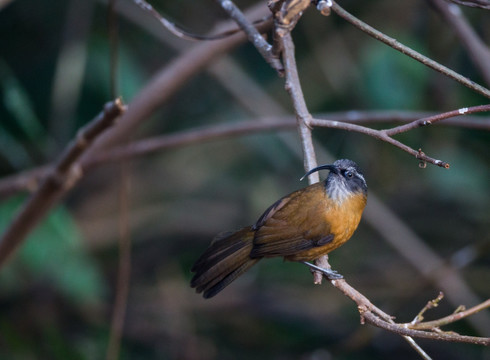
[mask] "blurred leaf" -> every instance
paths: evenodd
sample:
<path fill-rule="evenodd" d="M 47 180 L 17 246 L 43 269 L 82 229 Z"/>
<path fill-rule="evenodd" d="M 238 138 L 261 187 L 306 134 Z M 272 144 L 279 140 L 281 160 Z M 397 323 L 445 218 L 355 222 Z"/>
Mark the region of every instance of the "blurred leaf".
<path fill-rule="evenodd" d="M 427 84 L 427 68 L 407 56 L 401 54 L 386 46 L 378 44 L 375 44 L 367 48 L 365 61 L 363 65 L 363 77 L 362 96 L 368 101 L 370 106 L 381 109 L 418 109 L 423 108 L 424 90 Z"/>
<path fill-rule="evenodd" d="M 19 82 L 6 63 L 0 59 L 0 82 L 3 92 L 3 102 L 10 113 L 17 122 L 16 124 L 31 141 L 35 142 L 39 142 L 40 138 L 45 137 L 46 133 L 40 121 L 36 115 L 32 104 L 27 93 Z"/>
<path fill-rule="evenodd" d="M 473 152 L 466 151 L 462 146 L 457 148 L 439 149 L 437 153 L 438 157 L 444 159 L 450 159 L 451 166 L 449 170 L 441 172 L 441 168 L 433 167 L 428 168 L 429 179 L 433 182 L 433 189 L 438 192 L 439 196 L 443 198 L 449 196 L 472 208 L 476 208 L 487 205 L 490 200 L 490 193 L 488 185 L 488 180 L 490 177 L 490 173 L 487 167 L 482 166 L 484 160 L 480 158 Z"/>
<path fill-rule="evenodd" d="M 110 92 L 109 89 L 110 84 L 109 82 L 110 66 L 108 50 L 108 45 L 106 41 L 93 41 L 90 45 L 87 66 L 87 77 L 86 81 L 90 92 L 94 94 L 102 93 L 102 96 L 107 97 Z M 118 80 L 119 92 L 125 101 L 129 101 L 143 86 L 145 77 L 141 69 L 141 65 L 134 58 L 130 49 L 126 49 L 122 43 L 118 51 Z"/>
<path fill-rule="evenodd" d="M 9 162 L 10 166 L 20 170 L 25 168 L 31 166 L 32 163 L 29 156 L 27 152 L 21 144 L 10 134 L 3 129 L 0 129 L 0 150 L 1 156 L 5 158 Z"/>
<path fill-rule="evenodd" d="M 34 281 L 48 281 L 62 293 L 76 303 L 83 304 L 95 302 L 99 300 L 103 294 L 104 289 L 102 276 L 94 261 L 83 247 L 81 236 L 69 213 L 63 207 L 58 207 L 50 212 L 49 216 L 31 234 L 8 265 L 0 273 L 0 287 L 9 290 L 18 290 Z M 23 199 L 16 198 L 3 203 L 0 207 L 0 230 L 4 230 L 13 214 L 15 214 Z"/>

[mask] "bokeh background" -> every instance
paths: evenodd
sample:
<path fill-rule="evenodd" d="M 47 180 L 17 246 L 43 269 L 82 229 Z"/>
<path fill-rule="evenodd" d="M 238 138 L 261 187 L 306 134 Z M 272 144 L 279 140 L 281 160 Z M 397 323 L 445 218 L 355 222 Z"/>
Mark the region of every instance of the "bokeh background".
<path fill-rule="evenodd" d="M 360 326 L 357 307 L 330 285 L 314 286 L 308 270 L 302 265 L 274 259 L 261 262 L 214 299 L 205 301 L 189 287 L 191 265 L 217 233 L 253 223 L 269 205 L 282 196 L 305 185 L 298 181 L 304 171 L 295 130 L 236 137 L 171 149 L 128 160 L 132 268 L 126 319 L 121 347 L 121 359 L 415 359 L 418 355 L 399 337 L 369 326 Z M 364 170 L 370 189 L 369 212 L 351 241 L 331 255 L 331 264 L 355 287 L 400 322 L 408 322 L 443 288 L 452 291 L 452 298 L 425 315 L 428 320 L 451 314 L 460 302 L 469 307 L 490 297 L 490 132 L 443 124 L 411 131 L 396 138 L 452 165 L 449 171 L 432 166 L 421 168 L 416 160 L 392 146 L 363 135 L 328 129 L 314 130 L 320 164 L 336 158 L 353 158 Z M 54 209 L 0 273 L 0 359 L 104 359 L 108 342 L 118 266 L 120 164 L 107 164 L 90 171 L 62 203 Z M 57 157 L 79 128 L 95 116 L 110 97 L 110 53 L 105 2 L 78 0 L 64 1 L 0 0 L 0 175 L 4 177 L 48 163 Z M 334 15 L 325 18 L 310 8 L 294 31 L 298 65 L 307 103 L 314 115 L 355 110 L 441 112 L 489 102 L 484 98 L 375 41 Z M 131 135 L 133 140 L 205 126 L 292 115 L 292 108 L 282 82 L 249 44 L 242 44 L 194 76 Z M 340 5 L 378 29 L 480 83 L 486 83 L 454 33 L 427 1 L 349 0 Z M 175 38 L 128 0 L 119 0 L 118 84 L 124 101 L 128 104 L 157 73 L 195 43 Z M 153 1 L 154 7 L 194 33 L 205 33 L 226 17 L 213 0 Z M 490 353 L 485 347 L 420 340 L 421 346 L 436 359 L 490 359 Z M 489 310 L 447 328 L 464 334 L 490 337 Z M 486 44 L 490 43 L 489 11 L 463 8 L 465 16 Z M 27 195 L 20 192 L 2 195 L 0 225 L 3 230 Z M 378 128 L 395 125 L 374 122 L 367 125 Z M 392 240 L 400 239 L 404 249 L 394 246 Z M 236 1 L 244 9 L 251 1 Z M 489 117 L 475 116 L 488 125 Z"/>

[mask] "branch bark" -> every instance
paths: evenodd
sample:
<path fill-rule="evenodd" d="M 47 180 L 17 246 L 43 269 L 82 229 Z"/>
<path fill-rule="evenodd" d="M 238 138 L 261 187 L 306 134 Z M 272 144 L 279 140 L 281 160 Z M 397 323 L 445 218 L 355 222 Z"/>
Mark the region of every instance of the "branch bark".
<path fill-rule="evenodd" d="M 109 103 L 104 106 L 104 111 L 78 132 L 76 137 L 68 146 L 59 158 L 55 165 L 49 170 L 40 186 L 34 194 L 28 199 L 0 238 L 0 267 L 4 265 L 7 260 L 23 241 L 27 235 L 59 200 L 65 193 L 69 191 L 82 176 L 81 168 L 77 162 L 89 148 L 97 137 L 114 124 L 117 118 L 124 112 L 125 108 L 119 98 L 114 101 Z"/>

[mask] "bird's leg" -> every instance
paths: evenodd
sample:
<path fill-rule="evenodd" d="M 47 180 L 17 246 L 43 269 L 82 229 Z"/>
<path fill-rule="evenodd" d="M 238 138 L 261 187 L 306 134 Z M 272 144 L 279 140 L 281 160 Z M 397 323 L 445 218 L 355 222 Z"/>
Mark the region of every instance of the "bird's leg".
<path fill-rule="evenodd" d="M 335 271 L 331 269 L 323 268 L 308 262 L 304 261 L 302 261 L 302 263 L 308 266 L 312 269 L 322 273 L 324 275 L 330 280 L 336 280 L 341 279 L 344 277 L 342 275 Z"/>

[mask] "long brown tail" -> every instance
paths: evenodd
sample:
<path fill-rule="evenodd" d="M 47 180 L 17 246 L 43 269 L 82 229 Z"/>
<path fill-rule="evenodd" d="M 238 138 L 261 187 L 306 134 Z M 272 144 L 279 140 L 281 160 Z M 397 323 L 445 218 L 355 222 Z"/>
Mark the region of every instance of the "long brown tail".
<path fill-rule="evenodd" d="M 213 297 L 246 271 L 257 262 L 261 258 L 251 258 L 250 255 L 253 245 L 254 232 L 251 227 L 246 227 L 236 232 L 223 235 L 218 237 L 212 242 L 210 246 L 196 262 L 191 270 L 195 274 L 191 281 L 191 287 L 195 288 L 198 293 L 203 292 L 203 297 L 208 298 Z"/>

